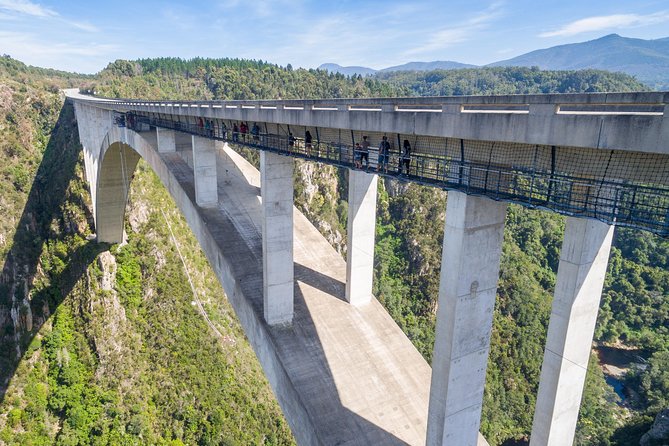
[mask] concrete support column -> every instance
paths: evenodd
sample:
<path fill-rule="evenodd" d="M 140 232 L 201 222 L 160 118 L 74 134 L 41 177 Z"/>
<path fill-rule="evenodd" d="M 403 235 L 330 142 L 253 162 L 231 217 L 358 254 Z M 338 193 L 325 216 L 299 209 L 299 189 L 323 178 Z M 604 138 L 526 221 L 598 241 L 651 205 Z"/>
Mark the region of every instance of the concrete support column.
<path fill-rule="evenodd" d="M 378 179 L 378 175 L 371 175 L 364 172 L 349 169 L 348 215 L 347 234 L 347 263 L 346 300 L 353 305 L 365 304 L 371 300 L 374 259 L 374 248 L 376 213 L 376 200 Z"/>
<path fill-rule="evenodd" d="M 196 136 L 192 136 L 193 158 L 193 162 L 196 202 L 198 206 L 209 207 L 217 205 L 218 201 L 216 159 L 215 142 L 214 140 Z"/>
<path fill-rule="evenodd" d="M 568 217 L 561 252 L 550 320 L 530 443 L 532 446 L 561 445 L 571 445 L 573 441 L 589 359 L 592 339 L 598 312 L 613 234 L 613 227 L 599 221 Z"/>
<path fill-rule="evenodd" d="M 176 138 L 175 131 L 170 129 L 165 129 L 158 127 L 156 128 L 157 140 L 157 148 L 159 153 L 176 152 Z"/>
<path fill-rule="evenodd" d="M 502 246 L 504 226 L 507 205 L 484 197 L 473 197 L 457 191 L 449 191 L 448 196 L 443 247 L 439 296 L 428 419 L 427 445 L 444 445 L 477 446 L 494 307 Z"/>
<path fill-rule="evenodd" d="M 268 152 L 260 151 L 261 193 L 263 210 L 262 231 L 263 271 L 263 290 L 264 316 L 267 323 L 271 325 L 291 324 L 293 316 L 294 286 L 293 242 L 293 174 L 294 162 L 292 158 L 278 155 Z"/>

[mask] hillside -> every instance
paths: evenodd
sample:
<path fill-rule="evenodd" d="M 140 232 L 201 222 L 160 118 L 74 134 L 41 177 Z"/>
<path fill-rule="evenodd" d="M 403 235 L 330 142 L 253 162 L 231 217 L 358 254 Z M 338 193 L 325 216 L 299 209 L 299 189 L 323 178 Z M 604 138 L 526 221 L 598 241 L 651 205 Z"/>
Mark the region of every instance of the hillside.
<path fill-rule="evenodd" d="M 65 105 L 57 89 L 89 80 L 81 77 L 38 73 L 11 59 L 0 60 L 0 151 L 3 180 L 0 184 L 0 246 L 2 274 L 0 278 L 0 427 L 0 445 L 61 444 L 171 444 L 292 444 L 291 434 L 257 362 L 211 270 L 172 201 L 153 173 L 142 164 L 133 180 L 127 226 L 128 243 L 121 246 L 100 245 L 90 240 L 92 220 L 73 107 Z M 187 275 L 191 275 L 196 291 L 221 337 L 209 326 L 191 303 L 196 298 L 188 284 Z M 175 248 L 178 242 L 186 260 L 182 263 Z"/>
<path fill-rule="evenodd" d="M 493 63 L 488 66 L 523 66 L 527 67 L 536 66 L 545 70 L 568 70 L 595 69 L 626 73 L 634 76 L 640 81 L 658 90 L 664 90 L 669 89 L 669 37 L 661 39 L 649 40 L 622 37 L 616 34 L 612 34 L 597 39 L 585 42 L 558 46 L 533 51 L 514 58 Z"/>
<path fill-rule="evenodd" d="M 26 444 L 28 440 L 49 444 L 118 444 L 122 441 L 146 444 L 285 444 L 293 441 L 235 319 L 192 236 L 155 176 L 142 164 L 133 182 L 127 223 L 128 245 L 107 247 L 88 241 L 91 219 L 71 112 L 65 107 L 61 121 L 55 121 L 62 102 L 36 78 L 24 79 L 34 93 L 50 99 L 49 118 L 42 126 L 47 149 L 31 141 L 20 142 L 35 158 L 33 171 L 5 170 L 5 187 L 18 198 L 1 204 L 11 210 L 0 217 L 7 240 L 14 240 L 14 250 L 4 244 L 3 296 L 20 296 L 20 300 L 0 303 L 6 345 L 23 345 L 20 363 L 14 349 L 3 351 L 3 380 L 12 379 L 0 404 L 0 444 Z M 549 72 L 525 68 L 496 68 L 392 74 L 377 79 L 350 77 L 316 70 L 294 70 L 254 61 L 163 58 L 114 62 L 94 80 L 82 80 L 106 96 L 201 99 L 353 97 L 422 94 L 477 94 L 580 91 L 628 91 L 644 88 L 628 76 L 601 72 Z M 627 445 L 636 443 L 660 408 L 669 406 L 669 383 L 666 379 L 669 314 L 669 242 L 645 233 L 618 230 L 597 330 L 598 341 L 641 351 L 649 365 L 630 374 L 629 383 L 638 393 L 633 414 L 616 404 L 617 399 L 594 358 L 589 369 L 577 435 L 577 445 Z M 564 221 L 559 215 L 511 206 L 508 214 L 481 429 L 493 446 L 527 438 L 530 427 Z M 374 293 L 428 361 L 432 348 L 446 193 L 436 189 L 382 180 L 379 191 Z M 297 161 L 295 202 L 341 253 L 345 247 L 347 170 Z M 20 85 L 6 77 L 0 80 L 13 99 L 1 123 L 20 141 L 19 125 L 33 129 L 36 121 L 19 119 L 45 107 L 25 98 Z M 187 273 L 193 278 L 196 291 L 223 337 L 219 339 L 192 307 L 193 292 L 188 286 Z M 5 145 L 3 156 L 21 163 L 26 158 Z M 185 264 L 179 258 L 167 222 L 185 254 Z M 28 260 L 13 260 L 25 252 L 35 252 Z M 10 308 L 17 308 L 20 317 L 12 320 Z M 14 336 L 15 319 L 20 322 L 19 336 Z M 258 154 L 240 148 L 254 161 Z"/>

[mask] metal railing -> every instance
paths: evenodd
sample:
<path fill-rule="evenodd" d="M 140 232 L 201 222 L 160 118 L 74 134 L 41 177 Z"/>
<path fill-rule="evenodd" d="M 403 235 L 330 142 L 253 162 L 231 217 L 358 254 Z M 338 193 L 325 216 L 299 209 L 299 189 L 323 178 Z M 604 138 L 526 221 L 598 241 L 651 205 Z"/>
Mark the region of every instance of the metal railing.
<path fill-rule="evenodd" d="M 229 125 L 223 126 L 224 120 L 207 120 L 206 124 L 180 121 L 160 117 L 132 114 L 126 119 L 127 127 L 139 131 L 141 126 L 159 127 L 272 152 L 283 155 L 354 169 L 364 170 L 400 180 L 451 190 L 458 190 L 473 195 L 486 196 L 495 200 L 508 201 L 528 207 L 546 209 L 565 215 L 598 219 L 610 224 L 647 230 L 665 237 L 669 236 L 669 188 L 650 184 L 641 184 L 628 181 L 612 181 L 600 178 L 586 178 L 549 170 L 478 162 L 449 156 L 446 150 L 427 153 L 411 152 L 407 168 L 402 169 L 402 156 L 396 151 L 391 152 L 385 164 L 381 165 L 378 160 L 378 149 L 370 148 L 367 164 L 359 162 L 359 154 L 352 144 L 314 139 L 310 145 L 301 138 L 291 138 L 286 134 L 232 132 Z"/>

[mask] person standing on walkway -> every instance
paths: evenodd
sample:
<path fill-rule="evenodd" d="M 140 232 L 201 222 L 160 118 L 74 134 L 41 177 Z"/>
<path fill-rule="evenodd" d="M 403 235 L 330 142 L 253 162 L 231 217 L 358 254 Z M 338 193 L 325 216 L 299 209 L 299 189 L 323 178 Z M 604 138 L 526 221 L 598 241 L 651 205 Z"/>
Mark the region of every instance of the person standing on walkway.
<path fill-rule="evenodd" d="M 384 135 L 381 142 L 379 146 L 379 151 L 377 169 L 375 170 L 380 171 L 382 168 L 385 174 L 388 170 L 388 160 L 390 153 L 390 144 L 388 141 L 387 136 Z"/>
<path fill-rule="evenodd" d="M 360 163 L 362 168 L 362 162 L 364 159 L 365 167 L 365 168 L 369 169 L 369 153 L 370 143 L 368 140 L 368 136 L 364 135 L 363 138 L 360 151 Z"/>
<path fill-rule="evenodd" d="M 411 146 L 409 140 L 405 139 L 403 142 L 402 152 L 400 157 L 399 174 L 403 173 L 405 166 L 406 168 L 406 174 L 409 175 L 410 162 Z"/>
<path fill-rule="evenodd" d="M 311 156 L 312 142 L 312 136 L 309 130 L 306 130 L 305 135 L 305 147 L 307 156 Z"/>
<path fill-rule="evenodd" d="M 233 124 L 233 129 L 232 138 L 233 142 L 238 142 L 239 138 L 239 128 L 236 122 L 234 123 Z"/>

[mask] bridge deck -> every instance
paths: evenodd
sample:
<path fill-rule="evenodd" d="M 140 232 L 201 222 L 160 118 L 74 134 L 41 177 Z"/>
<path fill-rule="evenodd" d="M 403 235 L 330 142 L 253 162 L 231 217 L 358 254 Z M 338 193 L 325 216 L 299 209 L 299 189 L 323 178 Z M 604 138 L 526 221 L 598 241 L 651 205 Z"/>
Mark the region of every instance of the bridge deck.
<path fill-rule="evenodd" d="M 400 329 L 376 300 L 364 306 L 354 307 L 344 301 L 345 261 L 299 211 L 295 210 L 295 315 L 291 328 L 265 328 L 289 378 L 288 388 L 295 389 L 311 421 L 305 424 L 315 426 L 316 435 L 322 444 L 368 445 L 373 444 L 425 444 L 429 388 L 431 369 Z M 240 285 L 245 298 L 250 300 L 257 319 L 262 321 L 262 265 L 260 184 L 258 171 L 228 147 L 218 147 L 219 208 L 203 210 L 204 221 L 223 254 L 235 257 L 232 274 Z M 187 161 L 192 153 L 179 152 L 160 156 L 194 202 L 193 172 Z M 253 342 L 253 333 L 248 337 Z"/>

